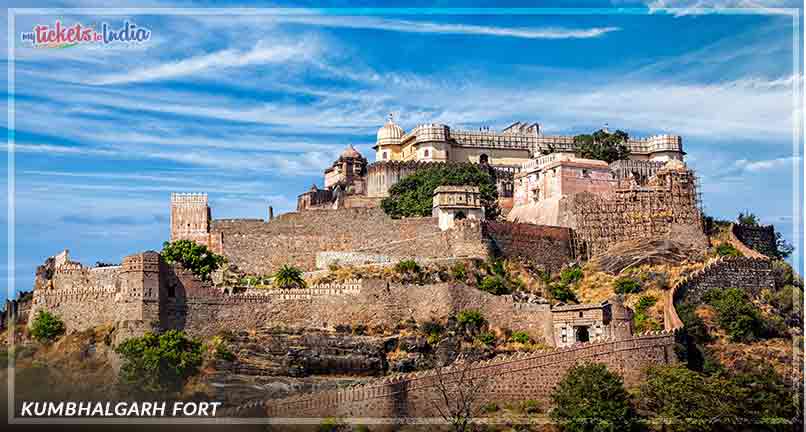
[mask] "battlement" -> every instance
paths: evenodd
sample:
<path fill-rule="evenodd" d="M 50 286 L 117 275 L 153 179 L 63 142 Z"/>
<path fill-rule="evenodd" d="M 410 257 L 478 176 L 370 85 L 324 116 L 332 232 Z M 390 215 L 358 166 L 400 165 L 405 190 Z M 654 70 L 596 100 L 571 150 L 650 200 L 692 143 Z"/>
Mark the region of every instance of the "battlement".
<path fill-rule="evenodd" d="M 171 201 L 172 205 L 180 206 L 181 205 L 208 205 L 208 197 L 207 193 L 171 193 Z"/>
<path fill-rule="evenodd" d="M 121 267 L 124 271 L 131 272 L 159 272 L 160 254 L 154 251 L 147 251 L 142 253 L 128 256 L 123 259 Z"/>

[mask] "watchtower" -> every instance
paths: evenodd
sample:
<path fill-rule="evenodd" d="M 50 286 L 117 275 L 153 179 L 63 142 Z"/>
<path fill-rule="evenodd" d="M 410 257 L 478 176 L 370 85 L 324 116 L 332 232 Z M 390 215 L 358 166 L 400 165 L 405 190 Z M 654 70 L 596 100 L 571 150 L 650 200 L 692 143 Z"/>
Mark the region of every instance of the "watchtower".
<path fill-rule="evenodd" d="M 439 219 L 439 228 L 444 231 L 453 227 L 456 220 L 469 219 L 484 220 L 484 209 L 481 203 L 479 187 L 474 186 L 440 186 L 435 189 L 432 201 L 432 215 Z"/>
<path fill-rule="evenodd" d="M 185 239 L 209 246 L 210 241 L 209 236 L 211 213 L 208 204 L 208 197 L 206 193 L 172 193 L 171 198 L 171 230 L 170 237 L 171 241 Z"/>

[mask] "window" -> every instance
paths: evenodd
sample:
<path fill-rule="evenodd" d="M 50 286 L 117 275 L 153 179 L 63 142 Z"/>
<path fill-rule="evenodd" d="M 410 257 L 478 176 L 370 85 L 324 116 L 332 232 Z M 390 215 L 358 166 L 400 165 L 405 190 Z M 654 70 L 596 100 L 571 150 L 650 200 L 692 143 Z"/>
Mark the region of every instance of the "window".
<path fill-rule="evenodd" d="M 387 152 L 384 151 L 382 154 L 382 159 L 385 160 L 389 157 L 388 156 Z"/>
<path fill-rule="evenodd" d="M 590 173 L 588 169 L 582 169 L 582 175 L 584 178 L 588 178 L 590 177 Z"/>
<path fill-rule="evenodd" d="M 429 157 L 429 151 L 430 150 L 426 149 L 424 151 L 424 157 Z"/>
<path fill-rule="evenodd" d="M 488 164 L 488 160 L 489 158 L 487 154 L 481 154 L 479 158 L 479 163 L 482 164 Z"/>
<path fill-rule="evenodd" d="M 583 317 L 583 313 L 581 310 L 579 313 L 579 317 L 582 318 Z"/>

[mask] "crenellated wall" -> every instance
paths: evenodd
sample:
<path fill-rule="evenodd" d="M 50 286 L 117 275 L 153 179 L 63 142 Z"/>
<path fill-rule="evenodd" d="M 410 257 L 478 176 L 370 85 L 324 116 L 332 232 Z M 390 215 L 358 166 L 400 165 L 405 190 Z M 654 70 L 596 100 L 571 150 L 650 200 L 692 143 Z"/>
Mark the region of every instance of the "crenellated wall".
<path fill-rule="evenodd" d="M 768 257 L 774 257 L 777 250 L 777 242 L 774 228 L 772 225 L 760 226 L 737 224 L 731 224 L 731 234 L 737 238 L 743 244 L 753 250 Z M 746 251 L 744 255 L 749 255 Z"/>
<path fill-rule="evenodd" d="M 701 303 L 703 294 L 711 289 L 720 288 L 737 288 L 745 290 L 752 295 L 758 295 L 761 290 L 765 288 L 774 289 L 774 280 L 771 263 L 768 259 L 747 257 L 721 257 L 711 261 L 703 268 L 685 277 L 673 287 L 672 292 L 674 303 L 686 302 L 696 304 Z"/>
<path fill-rule="evenodd" d="M 439 417 L 437 407 L 442 396 L 437 387 L 440 382 L 449 384 L 457 381 L 462 374 L 483 382 L 480 403 L 491 401 L 502 404 L 530 399 L 538 400 L 546 406 L 550 404 L 549 395 L 570 367 L 584 361 L 603 363 L 612 371 L 621 374 L 628 386 L 635 386 L 640 380 L 645 368 L 652 365 L 673 363 L 675 359 L 673 348 L 675 341 L 673 332 L 656 332 L 622 340 L 597 342 L 535 353 L 522 353 L 464 365 L 456 365 L 441 369 L 439 374 L 433 370 L 395 376 L 376 380 L 367 384 L 344 389 L 302 395 L 284 399 L 261 401 L 223 412 L 224 416 L 265 415 L 283 418 L 327 417 L 397 418 L 406 417 Z"/>

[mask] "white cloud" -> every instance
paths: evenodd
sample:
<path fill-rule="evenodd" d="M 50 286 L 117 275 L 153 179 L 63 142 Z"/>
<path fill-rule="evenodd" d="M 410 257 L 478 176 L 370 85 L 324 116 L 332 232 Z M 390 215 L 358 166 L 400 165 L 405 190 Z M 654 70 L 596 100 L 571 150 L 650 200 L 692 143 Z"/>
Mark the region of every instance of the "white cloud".
<path fill-rule="evenodd" d="M 796 162 L 800 161 L 800 157 L 781 157 L 783 158 L 778 158 L 766 160 L 761 160 L 751 161 L 744 159 L 736 160 L 735 165 L 736 167 L 750 172 L 755 173 L 782 168 L 794 168 Z"/>
<path fill-rule="evenodd" d="M 736 9 L 752 10 L 752 13 L 771 14 L 789 14 L 789 12 L 781 10 L 787 8 L 798 8 L 802 6 L 802 2 L 795 0 L 650 0 L 644 2 L 651 12 L 664 12 L 669 13 L 675 16 L 698 15 L 729 12 L 733 13 L 740 12 Z"/>
<path fill-rule="evenodd" d="M 362 16 L 279 15 L 268 18 L 271 20 L 280 22 L 332 27 L 354 28 L 413 33 L 457 34 L 508 37 L 532 39 L 575 39 L 596 38 L 611 32 L 620 31 L 619 27 L 598 27 L 577 29 L 557 27 L 533 28 L 527 28 L 487 26 L 429 22 L 424 21 L 399 20 Z"/>
<path fill-rule="evenodd" d="M 265 41 L 259 41 L 254 47 L 247 51 L 228 49 L 208 54 L 187 58 L 173 62 L 148 67 L 126 72 L 102 76 L 87 82 L 89 84 L 105 85 L 151 81 L 174 78 L 182 76 L 191 75 L 216 69 L 231 68 L 270 63 L 280 63 L 291 62 L 309 58 L 318 48 L 312 40 L 306 40 L 290 45 L 269 43 Z"/>

